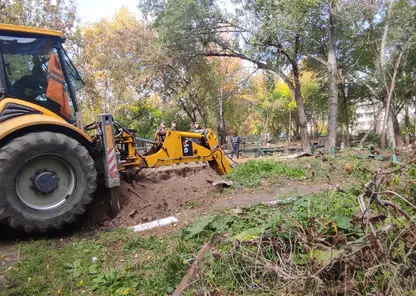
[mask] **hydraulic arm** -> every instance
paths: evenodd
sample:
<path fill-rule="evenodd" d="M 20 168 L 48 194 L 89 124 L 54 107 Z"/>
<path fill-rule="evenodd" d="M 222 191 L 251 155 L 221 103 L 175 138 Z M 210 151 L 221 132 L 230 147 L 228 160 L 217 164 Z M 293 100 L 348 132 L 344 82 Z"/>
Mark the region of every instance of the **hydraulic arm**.
<path fill-rule="evenodd" d="M 230 163 L 220 145 L 216 135 L 211 129 L 202 129 L 195 132 L 186 132 L 167 129 L 164 141 L 160 143 L 138 138 L 134 133 L 117 123 L 112 121 L 112 116 L 103 114 L 99 118 L 103 137 L 104 149 L 111 154 L 107 154 L 107 161 L 104 165 L 107 176 L 105 180 L 110 180 L 110 182 L 106 182 L 108 187 L 114 187 L 109 183 L 114 183 L 114 186 L 118 186 L 119 182 L 111 182 L 114 176 L 112 169 L 116 163 L 118 173 L 128 175 L 146 168 L 151 168 L 182 163 L 199 162 L 208 162 L 213 169 L 221 176 L 231 171 Z M 141 154 L 135 149 L 137 141 L 143 141 L 152 144 L 152 148 L 147 153 Z"/>
<path fill-rule="evenodd" d="M 145 168 L 149 168 L 169 165 L 181 163 L 198 162 L 208 162 L 213 169 L 215 169 L 218 174 L 223 175 L 230 171 L 230 166 L 223 151 L 220 146 L 216 136 L 211 129 L 204 129 L 195 133 L 169 130 L 167 130 L 165 140 L 161 143 L 153 143 L 153 148 L 147 153 L 143 155 L 136 151 L 135 147 L 136 139 L 135 135 L 125 130 L 119 135 L 116 135 L 115 140 L 121 154 L 119 170 L 120 172 L 132 170 L 135 171 Z"/>

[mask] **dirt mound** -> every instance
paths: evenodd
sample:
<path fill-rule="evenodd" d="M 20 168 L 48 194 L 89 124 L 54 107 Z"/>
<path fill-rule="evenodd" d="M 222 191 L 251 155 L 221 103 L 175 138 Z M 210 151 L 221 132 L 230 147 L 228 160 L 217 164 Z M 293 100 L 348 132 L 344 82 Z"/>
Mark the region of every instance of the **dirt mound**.
<path fill-rule="evenodd" d="M 222 176 L 218 176 L 209 166 L 201 165 L 185 165 L 153 169 L 149 169 L 142 173 L 135 185 L 123 182 L 120 187 L 120 192 L 122 199 L 122 210 L 115 218 L 111 219 L 108 192 L 105 188 L 99 187 L 92 205 L 88 211 L 87 216 L 88 223 L 83 227 L 92 228 L 97 227 L 97 225 L 107 227 L 126 226 L 130 226 L 160 218 L 164 218 L 190 208 L 212 202 L 210 198 L 211 193 L 219 190 L 206 180 L 220 180 Z"/>

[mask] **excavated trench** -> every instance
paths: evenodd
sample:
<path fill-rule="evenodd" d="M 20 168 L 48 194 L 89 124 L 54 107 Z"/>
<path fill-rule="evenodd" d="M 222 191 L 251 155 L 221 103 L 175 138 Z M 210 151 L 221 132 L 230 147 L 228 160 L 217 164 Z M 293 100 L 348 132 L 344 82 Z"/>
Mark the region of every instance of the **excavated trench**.
<path fill-rule="evenodd" d="M 140 174 L 138 180 L 133 184 L 127 183 L 123 181 L 120 187 L 120 192 L 122 204 L 122 208 L 119 214 L 115 218 L 110 218 L 110 207 L 107 190 L 102 188 L 97 191 L 95 198 L 83 219 L 83 227 L 88 229 L 124 226 L 130 226 L 162 218 L 176 214 L 195 205 L 201 206 L 209 202 L 209 194 L 219 190 L 208 181 L 219 180 L 223 178 L 217 175 L 208 165 L 202 164 L 188 164 L 170 167 L 151 169 L 147 169 Z"/>

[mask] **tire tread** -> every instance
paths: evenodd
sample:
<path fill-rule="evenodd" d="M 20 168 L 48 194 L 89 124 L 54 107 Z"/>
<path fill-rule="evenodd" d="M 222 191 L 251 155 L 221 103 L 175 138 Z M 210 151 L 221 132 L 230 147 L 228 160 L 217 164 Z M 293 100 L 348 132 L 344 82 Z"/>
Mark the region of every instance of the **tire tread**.
<path fill-rule="evenodd" d="M 48 132 L 35 132 L 14 139 L 0 149 L 0 176 L 7 173 L 5 170 L 5 163 L 23 151 L 27 151 L 28 147 L 36 143 L 39 145 L 46 146 L 54 144 L 61 145 L 65 144 L 80 160 L 84 165 L 82 169 L 87 177 L 85 190 L 81 202 L 75 204 L 64 213 L 58 217 L 52 219 L 48 219 L 48 222 L 44 221 L 30 221 L 22 215 L 13 214 L 15 211 L 9 211 L 7 203 L 1 195 L 0 198 L 0 212 L 4 209 L 8 216 L 6 220 L 11 227 L 21 229 L 27 232 L 46 232 L 55 229 L 60 229 L 65 225 L 74 222 L 78 217 L 84 213 L 87 207 L 93 201 L 93 194 L 96 189 L 96 184 L 97 174 L 95 169 L 94 162 L 86 148 L 82 146 L 79 142 L 63 134 Z"/>

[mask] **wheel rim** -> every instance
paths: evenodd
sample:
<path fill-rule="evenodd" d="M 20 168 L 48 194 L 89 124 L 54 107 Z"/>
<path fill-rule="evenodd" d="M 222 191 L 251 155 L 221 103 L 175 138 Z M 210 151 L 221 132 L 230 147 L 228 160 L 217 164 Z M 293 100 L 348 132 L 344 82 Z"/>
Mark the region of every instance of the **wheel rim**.
<path fill-rule="evenodd" d="M 26 206 L 34 210 L 41 211 L 50 211 L 58 209 L 68 202 L 72 197 L 76 187 L 76 179 L 73 167 L 66 161 L 60 157 L 47 155 L 34 158 L 27 162 L 21 167 L 17 176 L 15 185 L 17 194 L 21 202 Z"/>

